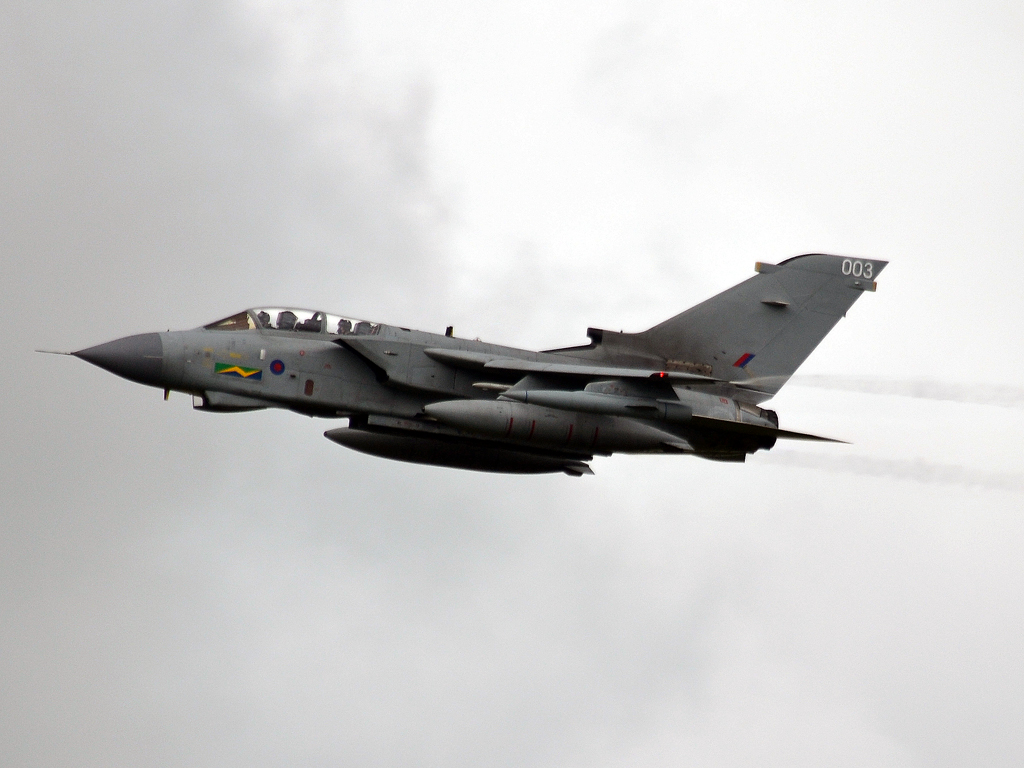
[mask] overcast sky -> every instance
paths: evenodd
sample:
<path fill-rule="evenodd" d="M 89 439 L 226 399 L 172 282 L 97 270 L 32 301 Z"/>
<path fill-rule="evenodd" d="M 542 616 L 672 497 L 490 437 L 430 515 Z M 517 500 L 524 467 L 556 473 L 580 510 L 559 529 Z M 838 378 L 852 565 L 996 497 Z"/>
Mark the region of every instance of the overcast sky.
<path fill-rule="evenodd" d="M 1008 3 L 602 2 L 82 2 L 5 3 L 0 11 L 0 277 L 3 316 L 0 418 L 0 755 L 17 766 L 1018 766 L 1024 762 L 1024 472 L 1019 436 L 1024 430 L 1024 277 L 1024 11 Z M 251 305 L 292 304 L 536 349 L 584 342 L 587 325 L 639 331 L 751 275 L 754 266 L 815 250 L 890 260 L 890 266 L 775 400 L 784 427 L 846 438 L 851 446 L 787 444 L 736 467 L 676 456 L 596 459 L 594 477 L 504 477 L 396 463 L 351 452 L 322 438 L 330 423 L 285 413 L 195 414 L 188 398 L 131 384 L 77 360 L 33 354 L 35 348 L 73 350 L 137 332 L 193 327 Z"/>

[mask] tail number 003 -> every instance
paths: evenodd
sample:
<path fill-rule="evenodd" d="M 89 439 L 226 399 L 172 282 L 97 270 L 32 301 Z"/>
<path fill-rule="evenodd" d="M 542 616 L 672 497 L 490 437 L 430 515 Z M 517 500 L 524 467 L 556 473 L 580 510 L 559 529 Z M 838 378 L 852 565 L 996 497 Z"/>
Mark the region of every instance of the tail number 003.
<path fill-rule="evenodd" d="M 842 263 L 842 275 L 851 275 L 855 277 L 863 277 L 869 279 L 873 277 L 873 262 L 867 261 L 844 259 Z"/>

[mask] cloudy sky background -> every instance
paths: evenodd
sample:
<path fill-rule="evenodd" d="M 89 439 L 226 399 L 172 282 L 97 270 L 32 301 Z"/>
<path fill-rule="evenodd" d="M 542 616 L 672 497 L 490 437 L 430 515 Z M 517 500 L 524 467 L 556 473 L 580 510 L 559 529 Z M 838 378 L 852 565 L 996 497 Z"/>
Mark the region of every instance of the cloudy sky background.
<path fill-rule="evenodd" d="M 1024 760 L 1024 478 L 1018 436 L 1024 429 L 1022 226 L 1024 222 L 1024 11 L 1005 3 L 616 3 L 322 2 L 64 3 L 0 7 L 0 263 L 3 459 L 0 465 L 0 751 L 11 765 L 240 765 L 585 766 L 740 765 L 1017 766 Z M 595 460 L 596 477 L 502 477 L 400 464 L 348 452 L 320 436 L 330 424 L 283 413 L 209 415 L 72 359 L 34 355 L 33 348 L 76 349 L 132 333 L 195 326 L 249 305 L 295 304 L 533 348 L 582 343 L 587 325 L 638 331 L 751 275 L 753 264 L 817 250 L 891 260 L 876 293 L 864 296 L 773 404 L 787 427 L 850 439 L 852 446 L 783 445 L 738 467 L 669 456 Z"/>

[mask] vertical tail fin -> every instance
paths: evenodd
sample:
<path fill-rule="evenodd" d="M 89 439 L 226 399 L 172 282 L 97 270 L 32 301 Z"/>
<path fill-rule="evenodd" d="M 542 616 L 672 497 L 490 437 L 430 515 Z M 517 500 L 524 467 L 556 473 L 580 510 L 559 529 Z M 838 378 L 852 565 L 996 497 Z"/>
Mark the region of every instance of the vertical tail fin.
<path fill-rule="evenodd" d="M 717 378 L 746 383 L 762 391 L 774 393 L 780 389 L 864 291 L 874 291 L 876 279 L 888 262 L 821 254 L 808 254 L 786 260 L 777 265 L 757 264 L 757 275 L 633 337 L 644 348 L 665 361 L 668 369 L 699 370 Z"/>

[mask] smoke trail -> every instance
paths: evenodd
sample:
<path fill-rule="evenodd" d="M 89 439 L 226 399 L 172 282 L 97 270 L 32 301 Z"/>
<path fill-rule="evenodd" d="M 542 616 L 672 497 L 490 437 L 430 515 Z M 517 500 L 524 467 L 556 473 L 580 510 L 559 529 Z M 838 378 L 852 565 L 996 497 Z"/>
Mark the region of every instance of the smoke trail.
<path fill-rule="evenodd" d="M 863 456 L 828 456 L 788 450 L 783 450 L 757 455 L 755 461 L 773 464 L 877 477 L 885 477 L 927 484 L 961 485 L 1024 494 L 1024 475 L 1013 473 L 987 472 L 956 465 L 935 463 L 920 459 L 904 460 Z"/>
<path fill-rule="evenodd" d="M 954 384 L 923 379 L 909 380 L 890 379 L 878 377 L 858 377 L 810 375 L 794 377 L 790 383 L 800 386 L 935 400 L 990 405 L 1015 408 L 1024 408 L 1024 388 L 1005 385 L 976 385 Z"/>

